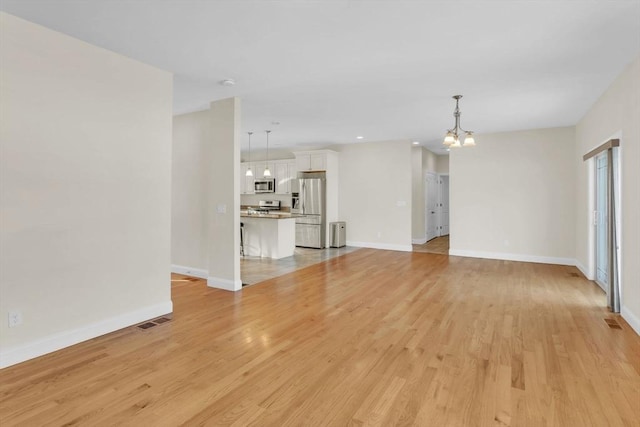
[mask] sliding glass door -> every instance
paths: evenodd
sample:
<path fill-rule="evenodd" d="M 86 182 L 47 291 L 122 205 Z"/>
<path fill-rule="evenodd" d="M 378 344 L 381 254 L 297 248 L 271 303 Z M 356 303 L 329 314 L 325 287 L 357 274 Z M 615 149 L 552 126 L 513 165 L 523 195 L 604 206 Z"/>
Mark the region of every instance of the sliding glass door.
<path fill-rule="evenodd" d="M 595 209 L 594 214 L 595 236 L 596 249 L 595 254 L 596 274 L 595 281 L 603 290 L 607 291 L 609 284 L 609 262 L 608 239 L 609 228 L 607 207 L 608 167 L 607 151 L 604 151 L 595 158 Z"/>

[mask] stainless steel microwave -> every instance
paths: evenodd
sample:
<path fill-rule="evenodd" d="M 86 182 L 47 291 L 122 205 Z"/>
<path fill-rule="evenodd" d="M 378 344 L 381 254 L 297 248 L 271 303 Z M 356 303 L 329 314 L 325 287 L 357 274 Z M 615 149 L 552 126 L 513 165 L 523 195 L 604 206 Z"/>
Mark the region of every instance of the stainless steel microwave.
<path fill-rule="evenodd" d="M 275 179 L 256 179 L 254 182 L 254 189 L 255 193 L 274 193 L 275 191 Z"/>

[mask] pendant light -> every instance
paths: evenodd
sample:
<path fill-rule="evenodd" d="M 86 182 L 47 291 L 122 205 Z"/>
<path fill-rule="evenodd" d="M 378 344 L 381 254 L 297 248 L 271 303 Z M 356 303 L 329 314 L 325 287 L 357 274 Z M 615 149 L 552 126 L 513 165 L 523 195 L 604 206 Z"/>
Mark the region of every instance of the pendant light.
<path fill-rule="evenodd" d="M 269 150 L 269 135 L 271 131 L 270 130 L 266 130 L 267 143 L 266 158 L 265 167 L 263 175 L 265 177 L 270 177 L 271 175 L 271 171 L 270 171 L 268 166 Z"/>
<path fill-rule="evenodd" d="M 452 98 L 456 100 L 456 107 L 454 111 L 455 124 L 453 128 L 448 130 L 444 140 L 443 145 L 453 148 L 476 146 L 472 131 L 468 131 L 461 128 L 460 123 L 460 119 L 461 113 L 459 109 L 459 99 L 463 97 L 462 95 L 456 95 Z M 465 134 L 464 142 L 465 143 L 461 144 L 459 135 L 463 131 Z"/>
<path fill-rule="evenodd" d="M 248 132 L 249 140 L 249 149 L 248 164 L 248 168 L 246 172 L 246 176 L 251 177 L 249 176 L 253 176 L 253 173 L 251 169 L 251 145 L 250 140 L 251 142 L 251 136 L 253 132 Z"/>

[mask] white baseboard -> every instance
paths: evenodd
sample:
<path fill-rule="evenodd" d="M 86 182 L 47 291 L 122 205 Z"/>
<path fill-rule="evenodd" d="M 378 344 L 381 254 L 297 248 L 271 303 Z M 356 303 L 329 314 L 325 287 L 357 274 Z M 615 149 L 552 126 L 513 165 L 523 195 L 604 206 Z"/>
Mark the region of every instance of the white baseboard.
<path fill-rule="evenodd" d="M 203 269 L 198 269 L 196 268 L 171 264 L 171 272 L 199 278 L 207 279 L 208 275 L 207 271 Z"/>
<path fill-rule="evenodd" d="M 366 242 L 361 242 L 347 241 L 346 244 L 348 246 L 368 248 L 399 251 L 411 252 L 413 249 L 411 245 L 388 244 L 384 243 Z"/>
<path fill-rule="evenodd" d="M 632 328 L 636 333 L 636 334 L 640 335 L 640 318 L 633 313 L 629 308 L 623 305 L 620 313 L 624 319 Z"/>
<path fill-rule="evenodd" d="M 172 301 L 169 301 L 126 313 L 81 327 L 76 329 L 57 333 L 30 343 L 7 349 L 0 350 L 0 368 L 5 368 L 76 344 L 157 317 L 171 313 L 173 309 Z"/>
<path fill-rule="evenodd" d="M 427 242 L 427 238 L 426 237 L 422 237 L 424 238 L 412 239 L 412 244 L 425 244 Z"/>
<path fill-rule="evenodd" d="M 505 260 L 526 262 L 550 264 L 565 265 L 576 266 L 576 260 L 569 258 L 561 258 L 541 256 L 517 254 L 503 253 L 490 252 L 474 251 L 454 249 L 449 249 L 449 256 L 456 256 L 491 259 Z"/>
<path fill-rule="evenodd" d="M 207 278 L 207 285 L 214 288 L 221 289 L 229 291 L 238 291 L 242 289 L 242 282 L 240 279 L 234 280 L 224 279 L 211 276 Z"/>
<path fill-rule="evenodd" d="M 593 278 L 589 273 L 588 269 L 577 260 L 575 260 L 575 265 L 588 280 L 594 280 L 594 276 Z"/>

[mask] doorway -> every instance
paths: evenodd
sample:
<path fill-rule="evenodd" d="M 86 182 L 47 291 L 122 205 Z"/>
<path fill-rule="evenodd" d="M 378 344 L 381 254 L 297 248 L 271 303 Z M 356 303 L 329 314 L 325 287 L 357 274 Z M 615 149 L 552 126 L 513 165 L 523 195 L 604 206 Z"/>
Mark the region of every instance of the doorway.
<path fill-rule="evenodd" d="M 439 174 L 428 172 L 425 176 L 425 229 L 426 243 L 418 244 L 413 244 L 413 252 L 433 253 L 447 255 L 449 251 L 449 174 Z"/>
<path fill-rule="evenodd" d="M 425 222 L 426 238 L 427 242 L 439 236 L 439 223 L 438 219 L 439 201 L 439 180 L 437 174 L 428 172 L 426 175 L 426 186 L 425 209 Z"/>
<path fill-rule="evenodd" d="M 449 236 L 449 175 L 441 174 L 439 176 L 439 236 Z"/>

